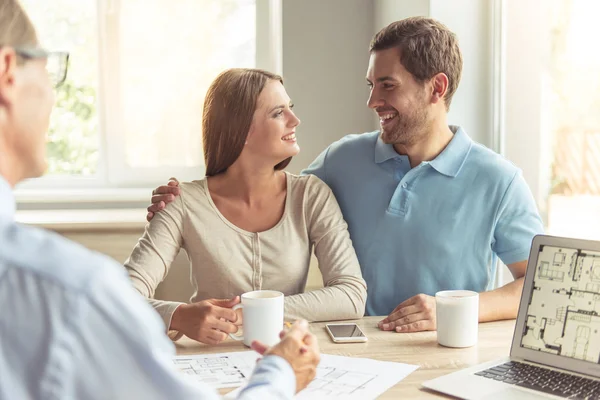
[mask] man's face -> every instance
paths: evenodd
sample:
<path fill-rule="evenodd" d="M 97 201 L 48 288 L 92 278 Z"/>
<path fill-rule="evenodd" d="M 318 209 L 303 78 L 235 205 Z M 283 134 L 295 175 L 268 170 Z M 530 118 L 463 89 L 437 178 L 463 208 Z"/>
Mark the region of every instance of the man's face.
<path fill-rule="evenodd" d="M 15 167 L 21 170 L 19 179 L 25 179 L 42 175 L 46 169 L 46 135 L 49 125 L 50 114 L 55 102 L 55 94 L 47 71 L 45 67 L 46 59 L 32 59 L 18 65 L 8 66 L 11 60 L 2 50 L 2 71 L 4 75 L 0 83 L 0 96 L 3 102 L 4 114 L 3 118 L 4 134 L 13 153 L 21 164 Z"/>
<path fill-rule="evenodd" d="M 419 82 L 401 65 L 399 50 L 395 48 L 371 52 L 366 79 L 371 89 L 368 101 L 368 107 L 374 110 L 379 116 L 382 140 L 389 144 L 412 145 L 423 137 L 430 122 L 430 97 L 428 93 L 428 84 Z"/>

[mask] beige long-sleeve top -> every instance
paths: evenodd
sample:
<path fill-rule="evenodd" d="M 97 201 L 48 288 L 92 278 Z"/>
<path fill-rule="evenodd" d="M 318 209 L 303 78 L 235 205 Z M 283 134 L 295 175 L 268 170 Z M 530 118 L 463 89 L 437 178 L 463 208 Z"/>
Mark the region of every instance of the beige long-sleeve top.
<path fill-rule="evenodd" d="M 219 211 L 209 193 L 206 179 L 181 184 L 181 194 L 161 212 L 155 214 L 125 265 L 136 289 L 146 298 L 159 313 L 168 329 L 174 311 L 181 303 L 151 299 L 157 286 L 167 275 L 171 264 L 181 248 L 185 249 L 191 262 L 191 280 L 195 291 L 190 301 L 195 302 L 211 298 L 230 298 L 245 292 L 262 289 L 282 291 L 285 296 L 285 319 L 303 318 L 312 321 L 337 320 L 363 317 L 366 299 L 366 285 L 339 206 L 330 188 L 315 175 L 297 176 L 286 172 L 287 194 L 283 216 L 274 227 L 264 232 L 254 233 L 243 230 L 229 222 Z M 313 246 L 322 273 L 324 288 L 304 293 Z"/>

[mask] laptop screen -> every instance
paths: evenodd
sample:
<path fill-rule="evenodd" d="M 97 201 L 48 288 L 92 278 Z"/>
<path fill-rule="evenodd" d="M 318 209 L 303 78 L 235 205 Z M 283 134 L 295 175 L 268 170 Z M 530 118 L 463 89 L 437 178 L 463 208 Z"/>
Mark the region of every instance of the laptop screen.
<path fill-rule="evenodd" d="M 600 363 L 600 252 L 594 252 L 577 249 L 540 245 L 531 294 L 529 301 L 524 329 L 520 345 L 524 348 L 595 363 Z"/>

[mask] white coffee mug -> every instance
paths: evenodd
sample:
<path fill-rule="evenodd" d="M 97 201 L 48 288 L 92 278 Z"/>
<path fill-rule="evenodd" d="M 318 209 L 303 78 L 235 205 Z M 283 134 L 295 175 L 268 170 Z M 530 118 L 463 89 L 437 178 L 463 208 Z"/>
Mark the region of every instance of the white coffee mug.
<path fill-rule="evenodd" d="M 479 311 L 479 293 L 466 290 L 449 290 L 437 292 L 435 296 L 436 301 L 437 335 L 438 343 L 443 346 L 460 348 L 473 346 L 477 343 L 478 335 Z"/>
<path fill-rule="evenodd" d="M 245 293 L 241 295 L 241 303 L 233 307 L 233 309 L 243 308 L 243 335 L 229 334 L 230 337 L 236 340 L 242 340 L 245 345 L 249 347 L 255 339 L 269 346 L 274 345 L 280 341 L 279 334 L 283 330 L 284 316 L 284 296 L 281 292 L 269 290 L 259 290 Z"/>

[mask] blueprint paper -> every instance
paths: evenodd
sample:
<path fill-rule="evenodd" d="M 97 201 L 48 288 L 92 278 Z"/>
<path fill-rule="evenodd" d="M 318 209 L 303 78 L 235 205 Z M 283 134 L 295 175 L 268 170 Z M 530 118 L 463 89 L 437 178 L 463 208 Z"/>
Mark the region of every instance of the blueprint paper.
<path fill-rule="evenodd" d="M 207 384 L 216 389 L 225 388 L 234 388 L 245 384 L 248 378 L 251 374 L 256 364 L 256 361 L 260 356 L 253 351 L 211 354 L 179 356 L 174 357 L 173 361 L 176 367 L 195 380 Z"/>
<path fill-rule="evenodd" d="M 322 354 L 320 363 L 317 369 L 317 375 L 307 388 L 297 394 L 296 399 L 303 400 L 330 399 L 365 400 L 375 399 L 417 369 L 419 366 L 392 362 L 384 362 L 371 359 L 347 357 Z M 225 399 L 235 399 L 241 388 L 228 394 Z"/>

